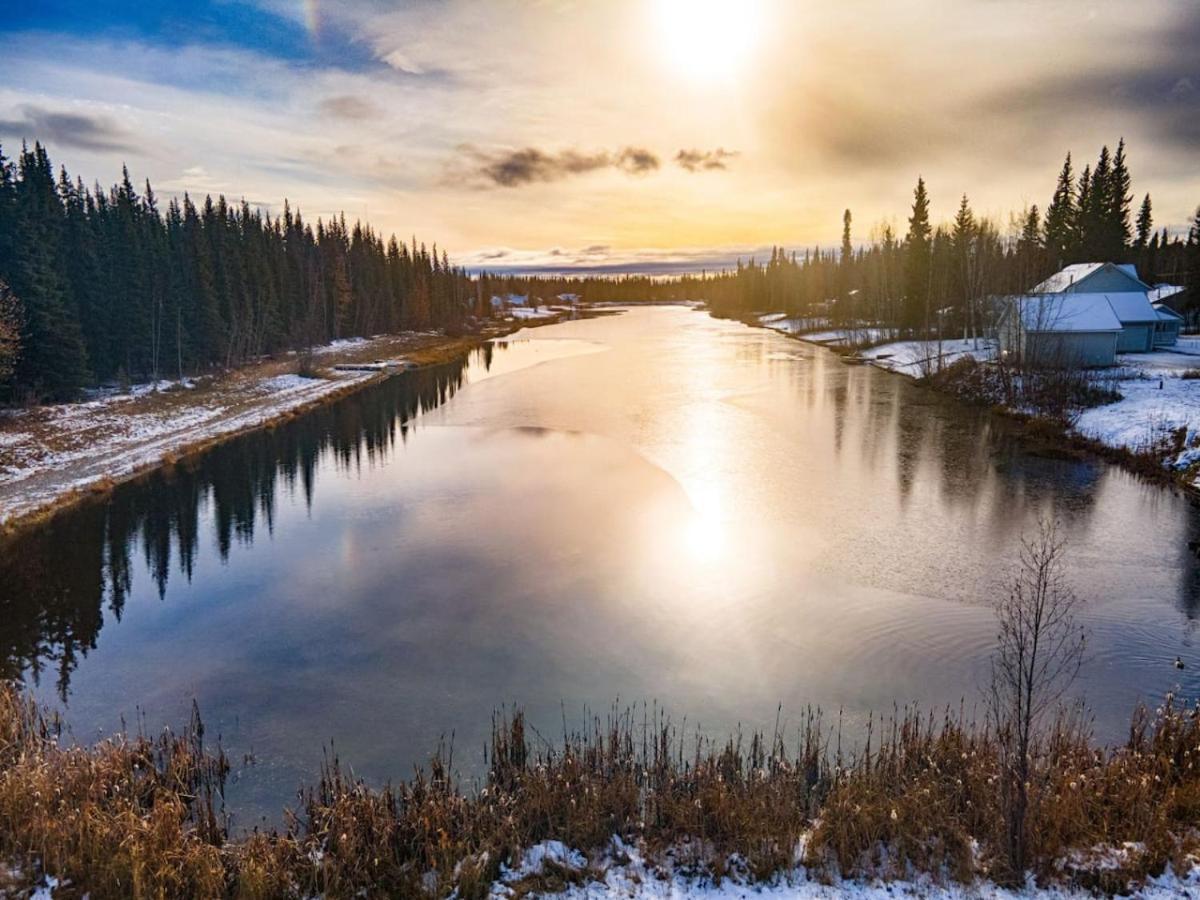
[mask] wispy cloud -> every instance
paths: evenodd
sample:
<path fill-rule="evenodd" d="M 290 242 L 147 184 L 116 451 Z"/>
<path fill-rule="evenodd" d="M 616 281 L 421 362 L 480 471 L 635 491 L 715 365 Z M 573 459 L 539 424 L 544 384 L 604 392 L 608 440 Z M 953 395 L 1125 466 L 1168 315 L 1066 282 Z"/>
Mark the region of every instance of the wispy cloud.
<path fill-rule="evenodd" d="M 319 106 L 321 111 L 325 114 L 335 118 L 356 121 L 366 120 L 379 115 L 379 111 L 375 104 L 360 96 L 346 94 L 326 98 L 320 102 Z"/>
<path fill-rule="evenodd" d="M 18 107 L 17 118 L 0 119 L 0 135 L 20 140 L 39 141 L 65 147 L 71 147 L 92 151 L 106 151 L 127 152 L 133 149 L 135 141 L 125 129 L 106 116 L 75 112 L 57 111 L 30 104 Z"/>
<path fill-rule="evenodd" d="M 737 151 L 728 151 L 723 148 L 707 151 L 693 149 L 680 150 L 675 158 L 676 164 L 687 171 L 692 172 L 723 170 L 728 168 L 728 161 L 738 156 Z"/>
<path fill-rule="evenodd" d="M 616 169 L 632 175 L 642 175 L 660 168 L 660 159 L 651 150 L 628 146 L 616 152 L 600 151 L 587 153 L 571 149 L 554 152 L 548 152 L 535 147 L 489 153 L 470 147 L 463 147 L 464 152 L 472 161 L 475 176 L 489 186 L 511 187 L 558 181 L 573 175 L 579 175 L 606 169 Z"/>
<path fill-rule="evenodd" d="M 7 146 L 26 138 L 49 142 L 54 161 L 89 180 L 118 178 L 122 161 L 161 192 L 186 190 L 289 201 L 310 220 L 344 212 L 390 232 L 437 240 L 456 259 L 473 260 L 479 247 L 561 248 L 528 257 L 516 250 L 491 262 L 555 266 L 703 267 L 729 258 L 723 250 L 677 258 L 630 247 L 737 247 L 835 240 L 847 206 L 861 235 L 882 219 L 904 216 L 918 172 L 931 187 L 935 218 L 949 215 L 964 190 L 978 211 L 1001 219 L 1025 202 L 1045 203 L 1065 151 L 1092 158 L 1102 143 L 1126 137 L 1138 194 L 1151 191 L 1158 223 L 1176 227 L 1190 216 L 1200 195 L 1200 56 L 1200 9 L 1194 0 L 1141 0 L 1133 17 L 1127 0 L 916 0 L 903 4 L 858 0 L 823 5 L 777 0 L 747 0 L 738 10 L 770 23 L 739 78 L 716 86 L 668 60 L 651 0 L 440 0 L 301 2 L 297 0 L 227 0 L 162 15 L 152 7 L 60 1 L 78 15 L 41 14 L 33 28 L 0 20 L 0 138 Z"/>

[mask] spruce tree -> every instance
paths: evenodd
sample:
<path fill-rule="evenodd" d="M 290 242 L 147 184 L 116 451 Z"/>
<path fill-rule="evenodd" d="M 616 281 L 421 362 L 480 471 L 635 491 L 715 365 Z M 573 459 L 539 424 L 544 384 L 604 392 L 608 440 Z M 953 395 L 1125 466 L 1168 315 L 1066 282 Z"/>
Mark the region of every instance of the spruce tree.
<path fill-rule="evenodd" d="M 1153 222 L 1151 196 L 1147 193 L 1142 202 L 1137 218 L 1135 247 L 1140 250 L 1147 248 L 1153 229 Z"/>
<path fill-rule="evenodd" d="M 6 391 L 10 386 L 20 355 L 20 344 L 24 318 L 20 301 L 9 289 L 4 281 L 0 279 L 0 392 Z"/>
<path fill-rule="evenodd" d="M 1072 254 L 1075 242 L 1076 201 L 1074 177 L 1070 152 L 1068 153 L 1060 173 L 1053 197 L 1047 209 L 1045 223 L 1045 245 L 1050 264 L 1056 268 L 1064 266 Z"/>
<path fill-rule="evenodd" d="M 1189 234 L 1188 248 L 1190 257 L 1188 262 L 1189 280 L 1189 285 L 1193 297 L 1200 296 L 1200 206 L 1198 206 L 1194 215 Z"/>
<path fill-rule="evenodd" d="M 926 320 L 930 295 L 931 251 L 931 231 L 928 194 L 923 178 L 919 178 L 914 193 L 914 201 L 908 221 L 909 227 L 905 242 L 905 270 L 904 325 L 910 329 L 915 329 Z"/>
<path fill-rule="evenodd" d="M 1133 197 L 1131 191 L 1131 176 L 1128 169 L 1124 139 L 1120 138 L 1113 162 L 1106 196 L 1107 206 L 1104 217 L 1106 222 L 1105 235 L 1106 242 L 1105 253 L 1112 258 L 1119 258 L 1123 255 L 1131 240 L 1130 216 Z"/>
<path fill-rule="evenodd" d="M 7 275 L 10 287 L 23 305 L 22 351 L 16 367 L 14 385 L 35 397 L 54 400 L 72 399 L 88 379 L 87 357 L 77 317 L 69 296 L 69 289 L 64 277 L 61 238 L 63 214 L 48 156 L 39 142 L 32 151 L 25 149 L 21 154 L 14 196 L 12 248 Z"/>
<path fill-rule="evenodd" d="M 1042 280 L 1045 275 L 1050 273 L 1045 272 L 1043 242 L 1039 209 L 1035 204 L 1022 216 L 1022 226 L 1016 250 L 1018 268 L 1017 277 L 1017 290 L 1024 291 Z"/>
<path fill-rule="evenodd" d="M 964 193 L 955 217 L 950 238 L 950 245 L 953 258 L 953 288 L 952 299 L 957 301 L 966 313 L 968 327 L 974 325 L 974 314 L 973 254 L 976 231 L 976 221 L 970 206 L 968 196 Z"/>
<path fill-rule="evenodd" d="M 1073 263 L 1088 259 L 1094 231 L 1092 222 L 1094 215 L 1094 203 L 1092 197 L 1092 174 L 1090 164 L 1086 164 L 1080 176 L 1077 191 L 1077 198 L 1072 228 L 1072 243 L 1066 259 Z"/>
<path fill-rule="evenodd" d="M 848 305 L 852 282 L 852 269 L 854 262 L 854 254 L 851 229 L 852 225 L 852 215 L 850 209 L 845 209 L 843 216 L 843 225 L 841 247 L 838 270 L 838 276 L 839 296 L 843 305 Z"/>
<path fill-rule="evenodd" d="M 1107 146 L 1103 146 L 1092 174 L 1088 201 L 1083 210 L 1085 226 L 1083 246 L 1087 261 L 1105 261 L 1115 259 L 1112 237 L 1113 231 L 1111 217 L 1114 188 L 1111 156 Z"/>

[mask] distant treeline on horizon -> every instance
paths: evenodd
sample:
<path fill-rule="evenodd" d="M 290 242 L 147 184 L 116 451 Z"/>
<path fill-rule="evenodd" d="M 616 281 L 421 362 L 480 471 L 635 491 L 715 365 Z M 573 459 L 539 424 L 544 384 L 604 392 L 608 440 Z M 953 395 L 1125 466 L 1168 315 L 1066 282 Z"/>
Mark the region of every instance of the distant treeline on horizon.
<path fill-rule="evenodd" d="M 992 293 L 1022 291 L 1071 261 L 1134 262 L 1146 280 L 1196 285 L 1200 282 L 1200 208 L 1186 239 L 1155 230 L 1149 194 L 1134 217 L 1132 185 L 1123 142 L 1076 174 L 1069 154 L 1044 216 L 1037 206 L 1024 210 L 1009 231 L 975 216 L 965 194 L 951 226 L 932 228 L 926 184 L 919 179 L 903 239 L 884 226 L 878 239 L 855 248 L 850 210 L 845 211 L 841 249 L 788 252 L 776 247 L 768 260 L 739 261 L 733 270 L 673 277 L 472 275 L 423 243 L 385 239 L 364 222 L 348 226 L 343 216 L 312 226 L 285 202 L 281 216 L 209 196 L 197 206 L 187 194 L 161 209 L 149 181 L 139 194 L 126 171 L 117 186 L 88 188 L 61 168 L 56 175 L 45 147 L 23 148 L 14 162 L 0 154 L 0 401 L 70 400 L 85 386 L 117 380 L 160 377 L 234 366 L 264 355 L 306 348 L 340 338 L 412 329 L 441 329 L 455 333 L 492 314 L 492 295 L 521 294 L 552 302 L 559 294 L 575 294 L 584 301 L 705 300 L 718 315 L 742 315 L 755 311 L 818 312 L 840 322 L 884 324 L 914 332 L 983 326 L 983 298 Z"/>

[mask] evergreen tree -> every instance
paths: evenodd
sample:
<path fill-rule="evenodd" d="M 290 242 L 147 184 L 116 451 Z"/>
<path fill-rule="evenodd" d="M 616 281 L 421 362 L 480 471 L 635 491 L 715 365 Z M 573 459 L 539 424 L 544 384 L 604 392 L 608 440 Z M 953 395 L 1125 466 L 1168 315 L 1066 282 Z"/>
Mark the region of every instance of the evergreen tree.
<path fill-rule="evenodd" d="M 19 178 L 15 185 L 10 258 L 6 260 L 8 267 L 7 279 L 14 294 L 21 299 L 23 309 L 22 352 L 16 366 L 14 386 L 36 397 L 55 400 L 71 399 L 88 380 L 87 357 L 77 317 L 69 296 L 69 288 L 63 275 L 62 236 L 62 212 L 48 156 L 40 143 L 33 150 L 23 149 L 19 162 Z"/>
<path fill-rule="evenodd" d="M 1103 250 L 1113 259 L 1122 257 L 1131 240 L 1131 231 L 1130 220 L 1133 197 L 1131 190 L 1132 183 L 1126 157 L 1124 139 L 1121 137 L 1113 161 L 1106 199 L 1105 219 L 1106 223 L 1105 234 L 1106 245 Z"/>
<path fill-rule="evenodd" d="M 0 390 L 8 389 L 20 355 L 20 342 L 23 323 L 23 314 L 19 300 L 9 289 L 6 283 L 0 280 Z"/>
<path fill-rule="evenodd" d="M 1093 234 L 1094 202 L 1092 196 L 1092 173 L 1090 164 L 1086 164 L 1079 178 L 1077 190 L 1077 199 L 1072 230 L 1072 244 L 1066 259 L 1070 262 L 1078 262 L 1088 258 Z"/>
<path fill-rule="evenodd" d="M 1092 172 L 1087 202 L 1082 204 L 1083 227 L 1082 246 L 1084 256 L 1089 261 L 1102 261 L 1115 258 L 1112 253 L 1110 212 L 1112 206 L 1113 184 L 1112 161 L 1108 147 L 1104 146 Z"/>
<path fill-rule="evenodd" d="M 1145 249 L 1148 245 L 1153 229 L 1152 204 L 1150 194 L 1146 193 L 1137 216 L 1135 248 Z"/>
<path fill-rule="evenodd" d="M 965 317 L 967 327 L 973 330 L 974 322 L 974 265 L 973 254 L 975 249 L 976 225 L 975 218 L 970 206 L 968 196 L 964 193 L 961 198 L 959 207 L 955 217 L 950 237 L 950 247 L 953 258 L 953 290 L 951 299 L 959 309 L 960 319 Z"/>
<path fill-rule="evenodd" d="M 1198 206 L 1194 215 L 1189 234 L 1188 248 L 1189 252 L 1188 271 L 1189 275 L 1188 282 L 1194 303 L 1196 297 L 1200 295 L 1200 206 Z"/>
<path fill-rule="evenodd" d="M 1017 282 L 1016 286 L 1019 291 L 1024 291 L 1042 280 L 1046 272 L 1040 214 L 1038 207 L 1034 205 L 1022 216 L 1021 229 L 1016 248 L 1017 274 Z"/>
<path fill-rule="evenodd" d="M 843 308 L 848 307 L 852 285 L 852 270 L 854 263 L 854 254 L 851 231 L 852 223 L 852 215 L 850 209 L 845 209 L 843 216 L 843 228 L 838 270 L 838 292 Z"/>
<path fill-rule="evenodd" d="M 915 329 L 923 323 L 927 323 L 928 304 L 930 299 L 931 249 L 931 231 L 928 194 L 923 178 L 919 178 L 914 193 L 914 201 L 908 221 L 909 228 L 905 241 L 905 272 L 904 325 L 910 329 Z"/>
<path fill-rule="evenodd" d="M 1052 266 L 1062 267 L 1072 254 L 1075 246 L 1075 224 L 1077 216 L 1074 177 L 1070 152 L 1068 153 L 1059 175 L 1054 195 L 1047 209 L 1045 223 L 1045 247 Z"/>

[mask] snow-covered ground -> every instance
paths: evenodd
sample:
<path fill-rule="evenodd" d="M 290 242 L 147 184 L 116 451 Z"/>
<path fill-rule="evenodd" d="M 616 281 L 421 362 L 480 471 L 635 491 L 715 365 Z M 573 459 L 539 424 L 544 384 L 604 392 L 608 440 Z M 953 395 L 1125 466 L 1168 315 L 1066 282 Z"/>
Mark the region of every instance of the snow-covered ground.
<path fill-rule="evenodd" d="M 506 311 L 505 315 L 518 320 L 532 320 L 553 318 L 560 315 L 569 310 L 562 307 L 537 306 L 533 307 L 514 307 Z"/>
<path fill-rule="evenodd" d="M 839 897 L 860 900 L 895 900 L 899 898 L 923 898 L 927 900 L 1018 900 L 1022 898 L 1044 898 L 1048 900 L 1081 900 L 1095 896 L 1088 892 L 1054 887 L 1039 889 L 1031 882 L 1025 890 L 1012 891 L 984 881 L 962 886 L 949 880 L 938 882 L 926 878 L 892 881 L 835 880 L 827 885 L 812 875 L 801 865 L 771 883 L 753 883 L 734 877 L 715 882 L 682 873 L 680 866 L 666 867 L 648 862 L 636 848 L 614 837 L 607 852 L 592 866 L 598 878 L 574 885 L 556 895 L 571 900 L 612 897 L 664 900 L 687 897 L 720 900 L 754 897 L 796 900 L 832 900 Z M 491 888 L 493 899 L 520 896 L 519 883 L 552 868 L 582 871 L 589 866 L 585 855 L 556 841 L 546 841 L 526 851 L 519 867 L 503 870 L 501 878 Z M 1200 896 L 1200 867 L 1195 867 L 1180 877 L 1169 871 L 1133 891 L 1132 896 L 1152 900 Z M 738 871 L 738 860 L 732 860 L 731 870 Z"/>
<path fill-rule="evenodd" d="M 1182 339 L 1177 349 L 1143 354 L 1122 354 L 1117 367 L 1103 372 L 1101 377 L 1112 377 L 1115 389 L 1123 396 L 1120 401 L 1084 410 L 1075 425 L 1077 433 L 1115 448 L 1125 448 L 1138 452 L 1160 445 L 1179 429 L 1186 429 L 1185 449 L 1170 462 L 1176 468 L 1185 469 L 1200 461 L 1200 378 L 1184 378 L 1186 374 L 1200 369 L 1200 338 Z M 996 345 L 988 341 L 957 340 L 941 342 L 901 341 L 879 345 L 859 352 L 859 356 L 882 368 L 916 378 L 930 374 L 942 367 L 968 355 L 984 362 L 993 358 Z"/>
<path fill-rule="evenodd" d="M 1134 451 L 1141 451 L 1160 444 L 1180 429 L 1186 429 L 1185 449 L 1172 462 L 1177 468 L 1184 469 L 1200 460 L 1200 436 L 1200 379 L 1183 377 L 1185 373 L 1200 369 L 1200 358 L 1160 352 L 1151 354 L 1125 355 L 1120 357 L 1116 388 L 1123 397 L 1120 401 L 1084 411 L 1074 426 L 1079 433 L 1113 447 L 1125 447 Z"/>
<path fill-rule="evenodd" d="M 828 320 L 823 318 L 792 318 L 783 313 L 772 313 L 758 316 L 758 321 L 763 327 L 783 333 L 800 337 L 806 341 L 831 346 L 843 346 L 856 347 L 874 344 L 893 336 L 894 330 L 876 327 L 866 327 L 851 329 L 828 328 Z"/>
<path fill-rule="evenodd" d="M 116 481 L 159 463 L 165 455 L 179 452 L 195 443 L 249 429 L 375 375 L 370 372 L 339 372 L 323 378 L 306 378 L 296 374 L 277 374 L 257 379 L 247 379 L 208 390 L 199 390 L 190 382 L 137 386 L 127 392 L 105 394 L 84 402 L 54 406 L 32 411 L 14 411 L 0 419 L 0 524 L 41 507 L 63 495 L 110 479 Z"/>
<path fill-rule="evenodd" d="M 916 378 L 923 377 L 965 357 L 973 357 L 981 362 L 992 359 L 995 353 L 994 341 L 968 339 L 964 340 L 932 341 L 901 341 L 884 344 L 860 351 L 857 356 L 869 360 L 878 367 Z"/>

